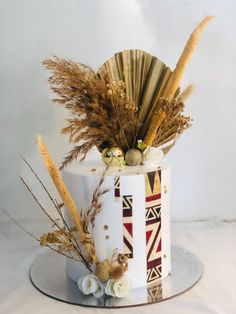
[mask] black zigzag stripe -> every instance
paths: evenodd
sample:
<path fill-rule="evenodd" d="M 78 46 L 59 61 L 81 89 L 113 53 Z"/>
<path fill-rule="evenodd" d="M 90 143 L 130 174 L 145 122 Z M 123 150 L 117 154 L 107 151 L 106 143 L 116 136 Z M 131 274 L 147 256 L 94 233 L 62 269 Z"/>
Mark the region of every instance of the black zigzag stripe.
<path fill-rule="evenodd" d="M 114 184 L 116 188 L 119 188 L 120 186 L 120 177 L 115 177 L 114 180 Z"/>
<path fill-rule="evenodd" d="M 122 203 L 124 211 L 126 209 L 132 209 L 132 204 L 133 200 L 132 195 L 123 195 L 123 201 Z"/>
<path fill-rule="evenodd" d="M 123 236 L 123 241 L 127 248 L 130 252 L 128 254 L 128 252 L 123 255 L 125 255 L 129 258 L 133 258 L 133 248 L 131 243 L 129 243 L 129 241 L 124 237 Z"/>

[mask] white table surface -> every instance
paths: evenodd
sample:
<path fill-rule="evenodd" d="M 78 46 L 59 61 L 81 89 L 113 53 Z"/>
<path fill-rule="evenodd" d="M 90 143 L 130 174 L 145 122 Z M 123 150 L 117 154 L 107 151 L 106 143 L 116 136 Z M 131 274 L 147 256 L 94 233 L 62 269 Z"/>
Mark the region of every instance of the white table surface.
<path fill-rule="evenodd" d="M 142 307 L 110 310 L 101 309 L 85 308 L 60 302 L 50 298 L 42 294 L 33 287 L 28 276 L 30 266 L 36 257 L 41 254 L 44 249 L 38 247 L 38 243 L 24 233 L 15 225 L 5 217 L 0 217 L 0 313 L 5 314 L 12 313 L 16 314 L 41 313 L 45 314 L 80 313 L 86 314 L 93 313 L 119 313 L 124 314 L 128 313 L 143 314 L 147 313 L 174 314 L 202 314 L 207 313 L 212 314 L 236 314 L 236 222 L 217 222 L 217 221 L 174 223 L 172 225 L 172 242 L 182 246 L 196 254 L 201 260 L 204 266 L 204 273 L 202 278 L 198 284 L 186 293 L 169 300 L 159 303 Z M 20 223 L 24 224 L 26 228 L 35 232 L 35 234 L 40 234 L 43 230 L 45 226 L 44 221 L 30 220 L 20 220 Z"/>

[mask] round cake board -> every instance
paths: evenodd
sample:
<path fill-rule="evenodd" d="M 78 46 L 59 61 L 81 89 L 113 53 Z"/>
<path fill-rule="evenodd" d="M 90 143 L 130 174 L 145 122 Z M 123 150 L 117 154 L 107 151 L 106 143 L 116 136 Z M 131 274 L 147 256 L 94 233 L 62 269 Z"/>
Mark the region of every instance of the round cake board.
<path fill-rule="evenodd" d="M 34 261 L 30 270 L 30 277 L 33 284 L 38 290 L 44 294 L 57 300 L 76 305 L 100 308 L 116 308 L 140 306 L 160 302 L 172 298 L 188 290 L 196 284 L 201 277 L 203 269 L 202 264 L 196 256 L 187 250 L 173 245 L 171 252 L 172 252 L 172 273 L 161 281 L 157 285 L 132 289 L 127 297 L 123 298 L 116 298 L 108 296 L 104 296 L 98 299 L 91 295 L 87 296 L 83 295 L 79 290 L 76 283 L 67 277 L 65 270 L 65 262 L 66 258 L 64 256 L 51 251 L 46 252 L 40 256 Z"/>

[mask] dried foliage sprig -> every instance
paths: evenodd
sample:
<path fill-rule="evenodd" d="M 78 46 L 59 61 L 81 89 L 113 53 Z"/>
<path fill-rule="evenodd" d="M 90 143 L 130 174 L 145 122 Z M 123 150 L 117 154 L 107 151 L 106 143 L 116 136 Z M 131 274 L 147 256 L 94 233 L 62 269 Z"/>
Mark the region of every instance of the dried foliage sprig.
<path fill-rule="evenodd" d="M 181 99 L 175 99 L 170 102 L 164 101 L 163 100 L 159 116 L 161 116 L 164 111 L 164 118 L 158 128 L 153 142 L 153 146 L 159 147 L 168 144 L 168 146 L 163 149 L 165 154 L 173 147 L 175 142 L 179 135 L 183 133 L 187 128 L 191 127 L 191 123 L 192 119 L 189 117 L 183 114 L 185 106 Z"/>
<path fill-rule="evenodd" d="M 70 142 L 75 145 L 62 162 L 61 169 L 77 158 L 83 160 L 90 149 L 95 146 L 101 151 L 110 146 L 119 146 L 125 153 L 128 149 L 137 147 L 137 141 L 142 140 L 146 146 L 154 146 L 169 143 L 164 149 L 166 153 L 172 148 L 177 136 L 190 126 L 189 117 L 184 117 L 182 110 L 176 111 L 176 104 L 182 104 L 192 91 L 192 84 L 180 94 L 179 85 L 185 69 L 197 43 L 201 32 L 212 18 L 211 16 L 206 16 L 192 33 L 179 59 L 173 72 L 161 61 L 145 52 L 137 49 L 120 52 L 115 55 L 104 63 L 97 72 L 83 64 L 55 57 L 44 61 L 44 65 L 51 73 L 49 83 L 53 92 L 59 96 L 53 101 L 62 105 L 69 111 L 68 124 L 61 132 L 69 135 Z M 165 112 L 164 107 L 168 107 L 168 113 Z M 174 103 L 174 108 L 170 107 Z"/>
<path fill-rule="evenodd" d="M 213 19 L 213 16 L 206 16 L 198 25 L 192 33 L 178 61 L 174 70 L 171 75 L 170 79 L 164 92 L 163 96 L 166 100 L 170 101 L 173 97 L 180 84 L 181 79 L 193 52 L 198 42 L 200 34 L 208 23 Z"/>
<path fill-rule="evenodd" d="M 0 210 L 13 222 L 23 231 L 28 235 L 38 242 L 41 243 L 41 239 L 36 236 L 28 230 L 21 224 L 15 219 L 6 211 L 3 209 Z M 47 247 L 51 250 L 68 258 L 74 260 L 78 262 L 84 262 L 80 259 L 77 259 L 74 255 L 68 254 L 63 251 L 61 251 L 54 247 L 48 243 L 46 243 L 43 245 Z M 92 271 L 90 267 L 89 264 L 85 264 L 85 266 L 91 273 Z"/>
<path fill-rule="evenodd" d="M 83 160 L 90 149 L 95 146 L 99 148 L 104 145 L 121 147 L 124 151 L 133 146 L 133 140 L 137 127 L 137 118 L 136 107 L 132 102 L 127 100 L 124 82 L 109 82 L 105 73 L 101 74 L 95 72 L 90 67 L 67 60 L 54 57 L 43 62 L 48 70 L 52 72 L 52 76 L 49 79 L 49 83 L 53 92 L 57 94 L 58 98 L 54 99 L 54 102 L 62 105 L 69 111 L 70 115 L 67 126 L 62 131 L 63 134 L 69 134 L 70 141 L 76 145 L 68 154 L 62 164 L 61 169 L 69 163 L 78 157 Z"/>
<path fill-rule="evenodd" d="M 91 206 L 87 209 L 82 211 L 81 216 L 84 231 L 87 235 L 89 237 L 93 239 L 93 230 L 95 226 L 95 222 L 97 215 L 101 212 L 102 208 L 102 204 L 101 197 L 110 190 L 108 189 L 103 189 L 101 188 L 104 182 L 106 171 L 107 173 L 108 166 L 107 166 L 101 177 L 95 190 L 92 196 Z"/>
<path fill-rule="evenodd" d="M 171 102 L 178 88 L 185 69 L 189 60 L 198 41 L 201 32 L 208 23 L 213 17 L 211 16 L 206 16 L 201 22 L 195 29 L 191 35 L 180 57 L 174 70 L 171 75 L 166 87 L 163 92 L 162 95 L 163 100 L 167 102 Z M 150 125 L 146 135 L 145 136 L 144 141 L 146 145 L 151 145 L 155 141 L 157 129 L 157 122 L 159 118 L 159 102 L 155 107 Z"/>
<path fill-rule="evenodd" d="M 46 215 L 53 223 L 53 227 L 57 227 L 60 231 L 67 232 L 69 236 L 70 236 L 68 240 L 75 243 L 71 243 L 73 250 L 72 250 L 74 254 L 79 256 L 79 260 L 83 262 L 88 269 L 90 270 L 90 261 L 88 257 L 89 256 L 85 256 L 81 253 L 81 249 L 75 233 L 74 235 L 75 228 L 70 228 L 65 219 L 62 213 L 61 209 L 64 205 L 63 203 L 59 204 L 56 199 L 53 199 L 53 198 L 48 190 L 38 175 L 34 170 L 27 160 L 23 157 L 22 158 L 22 159 L 31 171 L 46 193 L 57 212 L 59 216 L 59 221 L 60 221 L 59 225 L 57 219 L 53 219 L 43 207 L 41 203 L 38 200 L 30 188 L 22 177 L 20 177 L 21 180 L 28 190 L 36 202 Z M 40 243 L 45 245 L 45 240 L 42 242 L 40 238 Z M 60 225 L 61 222 L 62 228 Z"/>
<path fill-rule="evenodd" d="M 67 207 L 71 217 L 74 222 L 80 238 L 80 240 L 85 246 L 90 257 L 93 262 L 98 262 L 98 259 L 96 255 L 95 250 L 93 243 L 90 238 L 88 238 L 83 229 L 83 225 L 77 208 L 68 190 L 60 176 L 59 172 L 54 163 L 49 153 L 42 137 L 38 135 L 36 139 L 38 146 L 39 150 L 43 159 L 45 165 L 53 181 L 53 182 L 59 193 L 59 194 L 63 201 L 65 206 Z"/>
<path fill-rule="evenodd" d="M 21 226 L 22 229 L 39 242 L 41 246 L 46 246 L 58 253 L 75 260 L 83 263 L 88 270 L 92 272 L 91 266 L 93 262 L 100 268 L 107 265 L 106 261 L 98 262 L 100 261 L 89 254 L 85 254 L 83 249 L 81 248 L 85 246 L 88 250 L 88 240 L 90 245 L 94 247 L 94 254 L 95 252 L 93 232 L 95 225 L 96 216 L 102 211 L 102 203 L 101 198 L 109 189 L 102 189 L 102 184 L 104 183 L 105 175 L 109 166 L 107 166 L 101 177 L 95 190 L 92 196 L 91 204 L 87 210 L 81 210 L 82 214 L 81 224 L 87 241 L 78 242 L 78 228 L 75 226 L 70 227 L 65 220 L 60 209 L 64 204 L 60 204 L 53 198 L 44 184 L 38 175 L 27 161 L 26 159 L 22 157 L 23 160 L 32 172 L 48 196 L 55 208 L 59 217 L 54 219 L 43 206 L 32 191 L 31 189 L 22 177 L 19 177 L 40 208 L 53 224 L 51 231 L 42 235 L 39 239 Z M 109 266 L 110 274 L 112 277 L 115 270 L 114 277 L 117 272 L 117 265 L 113 264 Z M 122 269 L 122 273 L 127 269 L 123 267 Z"/>
<path fill-rule="evenodd" d="M 43 235 L 39 240 L 41 246 L 49 246 L 53 245 L 56 246 L 55 251 L 62 253 L 73 253 L 74 256 L 76 256 L 75 260 L 83 263 L 87 269 L 91 271 L 90 264 L 90 258 L 81 253 L 81 249 L 75 235 L 72 233 L 77 229 L 73 228 L 70 228 L 65 222 L 64 218 L 60 220 L 61 219 L 54 219 L 43 206 L 32 191 L 28 185 L 22 177 L 20 177 L 22 182 L 30 193 L 40 208 L 53 224 L 52 228 L 57 228 L 49 233 Z M 59 218 L 62 218 L 58 206 L 56 206 L 57 213 L 59 214 Z M 56 237 L 51 236 L 55 234 L 58 238 L 58 241 L 56 241 Z M 49 193 L 51 199 L 53 198 Z M 60 233 L 60 238 L 59 236 Z"/>

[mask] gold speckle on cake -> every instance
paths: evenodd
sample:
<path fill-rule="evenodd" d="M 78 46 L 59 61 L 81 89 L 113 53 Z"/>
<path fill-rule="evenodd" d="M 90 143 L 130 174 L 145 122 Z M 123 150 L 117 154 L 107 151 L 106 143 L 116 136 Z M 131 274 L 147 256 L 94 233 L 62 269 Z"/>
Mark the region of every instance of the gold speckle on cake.
<path fill-rule="evenodd" d="M 108 230 L 109 226 L 108 228 L 108 225 L 104 225 L 104 230 Z"/>
<path fill-rule="evenodd" d="M 109 239 L 109 235 L 106 235 L 105 239 L 106 238 L 107 241 Z"/>
<path fill-rule="evenodd" d="M 92 172 L 96 172 L 98 170 L 96 168 L 92 168 L 91 171 Z"/>
<path fill-rule="evenodd" d="M 165 254 L 164 253 L 163 258 L 166 258 L 168 256 Z"/>

